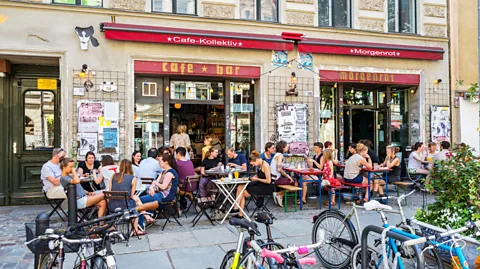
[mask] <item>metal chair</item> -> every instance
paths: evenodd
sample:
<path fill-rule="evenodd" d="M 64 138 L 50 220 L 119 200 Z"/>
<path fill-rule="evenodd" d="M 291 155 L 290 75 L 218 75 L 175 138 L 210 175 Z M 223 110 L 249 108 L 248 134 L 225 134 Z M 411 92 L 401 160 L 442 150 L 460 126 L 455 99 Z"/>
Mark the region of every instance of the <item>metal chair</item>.
<path fill-rule="evenodd" d="M 178 191 L 179 198 L 184 198 L 189 199 L 190 203 L 183 212 L 184 212 L 185 217 L 187 217 L 186 213 L 189 211 L 192 206 L 193 205 L 198 193 L 199 182 L 202 176 L 198 175 L 191 175 L 193 176 L 188 176 L 186 177 L 186 181 L 187 187 L 186 185 L 185 191 Z M 194 207 L 193 207 L 196 212 L 197 214 L 198 210 Z M 189 189 L 191 191 L 186 191 Z"/>
<path fill-rule="evenodd" d="M 107 209 L 109 214 L 113 213 L 119 208 L 123 210 L 126 209 L 130 209 L 128 203 L 130 198 L 127 191 L 104 191 L 104 199 L 107 204 Z M 127 246 L 132 230 L 134 230 L 135 220 L 131 219 L 130 221 L 126 221 L 125 223 L 121 223 L 116 226 L 117 230 L 121 231 L 127 241 Z M 115 203 L 115 201 L 122 201 L 119 203 Z M 137 234 L 137 238 L 140 240 L 141 239 Z"/>
<path fill-rule="evenodd" d="M 50 218 L 53 214 L 57 213 L 57 214 L 64 223 L 68 217 L 67 213 L 62 209 L 61 205 L 66 199 L 67 198 L 52 199 L 48 198 L 46 193 L 42 188 L 42 193 L 43 193 L 45 198 L 48 203 L 52 208 L 51 213 L 50 211 L 49 216 Z M 62 215 L 63 213 L 63 217 Z"/>

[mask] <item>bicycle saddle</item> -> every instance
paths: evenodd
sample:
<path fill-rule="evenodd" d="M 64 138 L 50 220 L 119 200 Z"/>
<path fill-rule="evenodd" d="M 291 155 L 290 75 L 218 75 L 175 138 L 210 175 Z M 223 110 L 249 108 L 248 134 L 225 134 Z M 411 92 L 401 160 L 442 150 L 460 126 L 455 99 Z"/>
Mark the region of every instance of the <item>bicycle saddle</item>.
<path fill-rule="evenodd" d="M 364 203 L 364 206 L 367 211 L 376 210 L 392 210 L 392 207 L 387 205 L 382 204 L 375 200 L 371 200 L 371 201 Z"/>
<path fill-rule="evenodd" d="M 229 224 L 235 227 L 237 227 L 245 229 L 249 231 L 253 231 L 257 236 L 260 236 L 261 234 L 256 223 L 252 221 L 248 221 L 247 219 L 236 218 L 232 218 L 229 220 Z"/>
<path fill-rule="evenodd" d="M 273 221 L 274 217 L 271 213 L 267 212 L 258 212 L 260 213 L 256 213 L 254 217 L 255 221 L 266 225 L 269 224 L 273 224 Z"/>

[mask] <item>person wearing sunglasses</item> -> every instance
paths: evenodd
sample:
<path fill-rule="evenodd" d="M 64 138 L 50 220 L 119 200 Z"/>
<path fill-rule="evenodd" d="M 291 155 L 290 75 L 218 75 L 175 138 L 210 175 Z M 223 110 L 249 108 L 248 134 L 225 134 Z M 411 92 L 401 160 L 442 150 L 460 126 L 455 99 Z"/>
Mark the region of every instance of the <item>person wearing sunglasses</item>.
<path fill-rule="evenodd" d="M 60 166 L 60 162 L 65 156 L 65 151 L 61 148 L 54 148 L 52 152 L 52 158 L 46 163 L 42 166 L 41 173 L 41 178 L 43 185 L 43 190 L 46 194 L 49 199 L 65 199 L 66 197 L 65 191 L 60 183 L 60 179 L 62 172 Z"/>

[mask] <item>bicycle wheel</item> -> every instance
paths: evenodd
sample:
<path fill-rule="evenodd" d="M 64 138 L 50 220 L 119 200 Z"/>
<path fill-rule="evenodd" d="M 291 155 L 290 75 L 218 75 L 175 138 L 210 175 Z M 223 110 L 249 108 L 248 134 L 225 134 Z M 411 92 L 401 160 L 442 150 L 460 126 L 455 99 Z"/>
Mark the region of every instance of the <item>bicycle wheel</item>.
<path fill-rule="evenodd" d="M 39 260 L 38 269 L 51 269 L 58 268 L 58 264 L 57 259 L 58 253 L 48 253 L 44 254 L 39 254 L 38 258 Z"/>
<path fill-rule="evenodd" d="M 97 256 L 97 258 L 96 256 L 92 262 L 92 269 L 107 269 L 108 267 L 106 262 L 103 257 L 101 257 Z M 115 267 L 116 269 L 116 266 Z"/>
<path fill-rule="evenodd" d="M 234 259 L 234 254 L 236 250 L 234 249 L 230 250 L 225 254 L 225 255 L 219 268 L 220 269 L 230 269 L 231 265 L 232 266 Z"/>
<path fill-rule="evenodd" d="M 403 268 L 408 269 L 425 269 L 425 264 L 423 258 L 421 257 L 421 253 L 418 247 L 413 247 L 405 251 L 399 250 L 400 258 Z M 385 268 L 384 261 L 385 258 L 382 252 L 381 245 L 380 243 L 377 247 L 367 246 L 368 251 L 367 256 L 367 269 L 381 269 Z M 362 260 L 361 245 L 357 245 L 352 251 L 351 260 L 351 269 L 362 269 Z M 387 245 L 387 249 L 386 249 L 388 268 L 392 269 L 396 269 L 401 268 L 398 260 L 396 268 L 394 267 L 395 263 L 394 261 L 395 255 L 393 252 L 391 247 Z M 404 255 L 406 251 L 408 254 Z"/>
<path fill-rule="evenodd" d="M 352 249 L 358 244 L 358 239 L 353 225 L 349 219 L 341 212 L 333 210 L 328 210 L 322 212 L 318 217 L 313 227 L 312 234 L 312 241 L 314 244 L 318 242 L 319 238 L 319 229 L 323 229 L 325 232 L 325 243 L 314 251 L 319 261 L 326 267 L 332 269 L 341 269 L 347 267 L 350 262 L 350 257 Z"/>

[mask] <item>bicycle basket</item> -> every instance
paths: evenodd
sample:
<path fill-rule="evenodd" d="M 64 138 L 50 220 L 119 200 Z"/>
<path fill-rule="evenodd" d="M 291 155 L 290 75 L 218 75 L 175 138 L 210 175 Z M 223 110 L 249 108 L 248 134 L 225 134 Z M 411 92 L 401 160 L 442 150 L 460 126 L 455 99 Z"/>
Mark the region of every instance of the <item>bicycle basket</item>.
<path fill-rule="evenodd" d="M 44 240 L 38 240 L 27 245 L 28 249 L 34 254 L 42 254 L 46 253 L 51 252 L 48 245 L 48 241 Z M 26 242 L 28 242 L 32 240 L 36 237 L 35 234 L 35 223 L 25 223 L 26 235 Z"/>
<path fill-rule="evenodd" d="M 132 231 L 131 226 L 131 222 L 128 220 L 124 220 L 122 221 L 121 221 L 115 225 L 115 229 L 121 233 L 125 239 L 125 241 L 128 241 L 130 237 Z M 112 241 L 114 242 L 112 243 L 118 243 L 122 241 L 119 237 L 115 237 Z"/>

